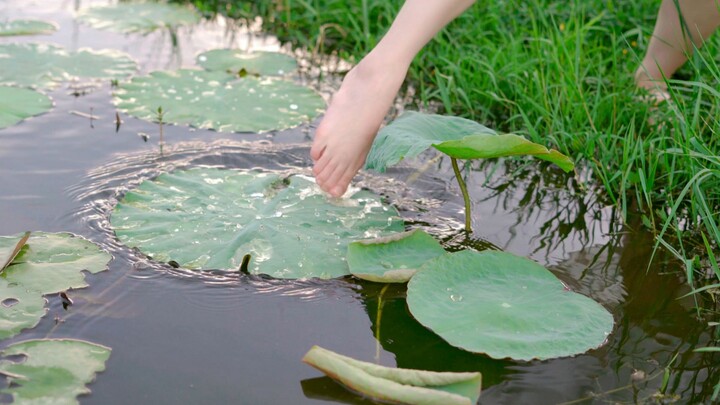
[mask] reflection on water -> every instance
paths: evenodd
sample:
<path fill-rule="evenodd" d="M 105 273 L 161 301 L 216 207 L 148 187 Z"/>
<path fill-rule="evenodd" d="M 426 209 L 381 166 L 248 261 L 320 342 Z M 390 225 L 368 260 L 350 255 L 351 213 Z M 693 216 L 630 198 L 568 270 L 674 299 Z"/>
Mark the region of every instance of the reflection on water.
<path fill-rule="evenodd" d="M 423 228 L 441 240 L 447 249 L 501 249 L 531 258 L 548 267 L 572 289 L 596 299 L 613 313 L 617 325 L 606 346 L 576 357 L 534 362 L 495 360 L 454 348 L 416 322 L 407 311 L 404 286 L 389 287 L 351 279 L 290 281 L 222 272 L 194 272 L 156 263 L 116 242 L 108 223 L 108 213 L 124 193 L 146 179 L 171 170 L 201 166 L 309 173 L 309 142 L 313 126 L 261 135 L 222 134 L 173 126 L 165 127 L 167 146 L 163 155 L 158 152 L 157 125 L 127 117 L 116 134 L 109 82 L 83 95 L 65 87 L 49 93 L 56 102 L 54 111 L 0 131 L 0 234 L 14 234 L 25 230 L 72 231 L 101 244 L 115 256 L 108 272 L 88 276 L 89 289 L 68 293 L 75 303 L 65 311 L 59 297 L 48 297 L 49 313 L 38 326 L 0 345 L 31 338 L 70 337 L 85 339 L 112 347 L 114 354 L 82 403 L 113 404 L 140 403 L 246 403 L 250 404 L 373 403 L 337 386 L 299 360 L 315 344 L 349 356 L 386 365 L 442 371 L 482 371 L 484 381 L 483 404 L 556 403 L 579 400 L 585 404 L 653 402 L 669 369 L 664 402 L 679 396 L 679 403 L 707 403 L 718 378 L 715 357 L 692 352 L 713 340 L 705 320 L 693 310 L 693 298 L 680 298 L 689 291 L 677 276 L 679 265 L 668 257 L 657 257 L 647 272 L 653 235 L 630 232 L 616 220 L 613 209 L 592 190 L 582 190 L 573 179 L 536 162 L 498 161 L 472 164 L 468 169 L 473 206 L 473 235 L 462 232 L 463 205 L 448 162 L 430 152 L 383 175 L 360 176 L 357 184 L 379 194 L 397 207 L 411 228 Z M 163 30 L 146 36 L 112 34 L 74 23 L 71 11 L 77 6 L 109 3 L 105 1 L 0 1 L 2 18 L 31 17 L 57 21 L 61 30 L 47 37 L 0 38 L 0 43 L 40 41 L 58 43 L 72 50 L 82 47 L 123 49 L 138 60 L 142 71 L 192 66 L 195 54 L 213 48 L 280 49 L 276 40 L 220 19 L 172 33 Z M 306 75 L 298 79 L 327 91 L 338 83 L 331 70 L 347 66 L 313 67 L 304 63 Z M 70 111 L 97 115 L 93 122 Z M 151 134 L 145 143 L 137 133 Z"/>

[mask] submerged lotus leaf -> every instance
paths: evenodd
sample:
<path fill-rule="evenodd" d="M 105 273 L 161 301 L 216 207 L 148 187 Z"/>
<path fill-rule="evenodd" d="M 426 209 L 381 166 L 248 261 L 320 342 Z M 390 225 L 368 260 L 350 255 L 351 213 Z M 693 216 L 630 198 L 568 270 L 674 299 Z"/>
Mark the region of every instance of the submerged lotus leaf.
<path fill-rule="evenodd" d="M 4 356 L 25 356 L 24 361 L 0 360 L 0 374 L 5 375 L 10 382 L 9 387 L 2 389 L 0 393 L 11 395 L 15 404 L 78 404 L 77 396 L 91 393 L 86 385 L 94 380 L 97 373 L 103 371 L 111 352 L 110 348 L 84 341 L 68 339 L 46 339 L 44 340 L 30 340 L 11 345 L 3 350 L 0 354 Z"/>
<path fill-rule="evenodd" d="M 489 251 L 479 252 L 463 251 L 445 255 L 427 262 L 408 284 L 407 303 L 411 313 L 419 322 L 453 345 L 472 352 L 486 353 L 489 357 L 522 360 L 543 359 L 575 355 L 600 346 L 605 342 L 613 327 L 613 316 L 598 303 L 589 298 L 571 291 L 547 269 L 531 260 L 503 252 Z"/>
<path fill-rule="evenodd" d="M 431 236 L 421 230 L 418 229 L 411 231 L 374 239 L 353 242 L 349 244 L 348 249 L 347 261 L 351 274 L 359 278 L 371 281 L 390 283 L 403 283 L 408 281 L 426 261 L 442 255 L 445 251 L 440 244 Z"/>
<path fill-rule="evenodd" d="M 56 24 L 43 21 L 33 20 L 12 20 L 14 21 L 0 22 L 0 36 L 36 35 L 47 34 L 51 34 L 58 30 Z"/>
<path fill-rule="evenodd" d="M 80 11 L 77 16 L 78 20 L 98 29 L 104 29 L 122 33 L 148 33 L 161 28 L 174 28 L 179 26 L 197 24 L 200 20 L 200 15 L 191 8 L 175 4 L 155 3 L 120 3 L 110 6 L 92 7 Z"/>
<path fill-rule="evenodd" d="M 154 72 L 147 76 L 133 78 L 129 83 L 121 84 L 115 95 L 114 101 L 120 110 L 139 118 L 153 121 L 157 121 L 157 110 L 160 106 L 165 112 L 162 122 L 212 129 L 223 132 L 258 132 L 293 127 L 314 118 L 324 107 L 324 102 L 320 96 L 308 88 L 287 81 L 267 78 L 261 79 L 249 76 L 242 78 L 223 72 L 215 72 L 183 69 L 171 72 Z"/>
<path fill-rule="evenodd" d="M 415 157 L 432 146 L 453 158 L 464 159 L 494 158 L 521 155 L 529 155 L 552 162 L 565 171 L 571 171 L 574 166 L 571 160 L 558 152 L 527 140 L 522 136 L 511 134 L 499 135 L 494 131 L 473 121 L 458 117 L 427 114 L 409 111 L 405 113 L 379 132 L 373 144 L 366 162 L 366 168 L 383 171 L 389 166 L 399 163 L 402 159 Z"/>
<path fill-rule="evenodd" d="M 87 240 L 68 234 L 32 233 L 25 246 L 12 263 L 3 271 L 0 286 L 0 339 L 15 335 L 23 329 L 35 327 L 45 313 L 43 295 L 56 293 L 73 288 L 82 288 L 87 286 L 82 271 L 96 273 L 106 269 L 111 256 Z M 0 241 L 0 253 L 12 252 L 21 236 L 1 236 Z"/>
<path fill-rule="evenodd" d="M 26 118 L 44 113 L 50 110 L 53 105 L 52 100 L 47 96 L 32 90 L 14 87 L 0 86 L 0 129 L 11 126 L 21 121 Z"/>
<path fill-rule="evenodd" d="M 206 70 L 232 72 L 234 74 L 244 71 L 248 74 L 264 76 L 281 76 L 292 72 L 297 69 L 297 62 L 293 57 L 285 54 L 274 52 L 244 52 L 239 50 L 225 49 L 215 49 L 200 54 L 197 58 L 197 63 Z"/>
<path fill-rule="evenodd" d="M 472 405 L 477 403 L 481 389 L 481 374 L 476 372 L 439 372 L 385 367 L 371 363 L 359 361 L 314 345 L 303 358 L 304 362 L 320 370 L 330 377 L 346 386 L 352 390 L 379 400 L 405 404 L 440 405 Z"/>
<path fill-rule="evenodd" d="M 366 191 L 360 191 L 346 199 L 328 199 L 312 180 L 299 176 L 284 177 L 269 173 L 202 168 L 164 174 L 142 183 L 119 202 L 111 216 L 111 223 L 118 238 L 128 246 L 137 248 L 157 260 L 166 262 L 172 260 L 187 268 L 238 270 L 246 253 L 251 255 L 249 272 L 264 273 L 278 278 L 337 277 L 349 274 L 345 258 L 349 241 L 384 235 L 403 230 L 404 225 L 394 208 L 384 205 L 376 195 Z"/>
<path fill-rule="evenodd" d="M 54 88 L 64 81 L 78 79 L 105 79 L 125 77 L 137 71 L 137 65 L 129 55 L 113 50 L 104 50 L 98 51 L 87 49 L 81 49 L 76 52 L 68 52 L 63 48 L 55 45 L 27 43 L 29 44 L 0 44 L 0 83 L 39 88 Z"/>

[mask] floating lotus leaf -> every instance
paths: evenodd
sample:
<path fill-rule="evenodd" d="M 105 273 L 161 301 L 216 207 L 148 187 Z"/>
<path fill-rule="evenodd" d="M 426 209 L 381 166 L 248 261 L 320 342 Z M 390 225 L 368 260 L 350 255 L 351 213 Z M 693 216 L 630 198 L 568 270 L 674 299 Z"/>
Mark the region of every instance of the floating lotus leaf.
<path fill-rule="evenodd" d="M 76 52 L 68 52 L 63 48 L 52 44 L 0 44 L 0 83 L 39 88 L 53 88 L 58 86 L 61 82 L 73 79 L 105 79 L 125 77 L 137 71 L 137 65 L 128 55 L 114 50 L 108 50 L 96 51 L 88 49 L 82 49 Z"/>
<path fill-rule="evenodd" d="M 274 52 L 251 52 L 251 53 L 228 49 L 215 49 L 200 54 L 197 58 L 197 64 L 207 70 L 231 72 L 235 74 L 244 71 L 249 74 L 265 76 L 281 76 L 293 72 L 297 69 L 297 62 L 293 57 L 285 54 Z"/>
<path fill-rule="evenodd" d="M 316 368 L 352 390 L 369 396 L 376 399 L 394 403 L 432 405 L 472 405 L 477 403 L 481 389 L 481 374 L 469 372 L 462 373 L 452 372 L 438 372 L 384 367 L 371 363 L 359 361 L 316 346 L 314 346 L 303 358 L 304 362 Z"/>
<path fill-rule="evenodd" d="M 415 157 L 432 146 L 453 158 L 465 159 L 493 158 L 520 155 L 529 155 L 552 162 L 567 172 L 572 170 L 574 166 L 571 160 L 558 152 L 527 140 L 522 136 L 510 134 L 499 135 L 494 131 L 473 121 L 457 117 L 426 114 L 411 111 L 405 113 L 379 132 L 373 144 L 366 162 L 366 168 L 382 171 L 406 158 Z"/>
<path fill-rule="evenodd" d="M 47 34 L 51 34 L 57 31 L 57 24 L 35 20 L 12 20 L 14 21 L 0 22 L 0 36 L 36 35 Z"/>
<path fill-rule="evenodd" d="M 68 234 L 51 234 L 38 232 L 31 235 L 25 247 L 15 259 L 3 272 L 0 285 L 0 340 L 15 335 L 23 329 L 35 327 L 45 313 L 43 295 L 56 293 L 73 288 L 82 288 L 87 286 L 82 271 L 94 273 L 105 270 L 111 256 L 87 240 Z M 12 251 L 16 245 L 21 236 L 4 237 L 0 238 L 0 255 Z"/>
<path fill-rule="evenodd" d="M 391 283 L 403 283 L 409 280 L 425 262 L 438 256 L 443 255 L 445 251 L 440 244 L 431 236 L 421 230 L 418 229 L 411 231 L 374 239 L 353 242 L 348 245 L 347 261 L 351 274 L 359 278 L 371 281 Z"/>
<path fill-rule="evenodd" d="M 190 125 L 200 128 L 208 128 L 223 132 L 256 132 L 287 128 L 298 125 L 315 117 L 324 107 L 324 102 L 320 96 L 311 90 L 288 81 L 267 78 L 263 79 L 248 76 L 240 79 L 224 72 L 215 72 L 192 70 L 180 70 L 172 72 L 154 72 L 147 76 L 133 78 L 129 83 L 122 84 L 116 94 L 115 102 L 120 110 L 142 119 L 156 121 L 158 106 L 166 112 L 162 120 L 168 123 Z"/>
<path fill-rule="evenodd" d="M 52 100 L 47 96 L 32 90 L 14 87 L 0 86 L 0 129 L 11 126 L 21 121 L 26 118 L 44 113 L 50 110 L 53 105 Z"/>
<path fill-rule="evenodd" d="M 520 360 L 542 359 L 575 355 L 600 346 L 605 342 L 613 327 L 613 316 L 599 304 L 591 299 L 568 290 L 551 272 L 533 261 L 504 252 L 488 251 L 481 252 L 464 251 L 441 256 L 426 263 L 408 283 L 407 302 L 410 311 L 419 322 L 453 345 L 469 351 L 484 353 L 494 358 L 510 358 Z"/>
<path fill-rule="evenodd" d="M 110 348 L 84 341 L 67 339 L 56 340 L 48 339 L 45 340 L 30 340 L 11 345 L 0 353 L 5 356 L 25 356 L 24 361 L 18 362 L 7 360 L 0 361 L 0 374 L 5 375 L 11 384 L 0 391 L 0 393 L 12 395 L 14 404 L 78 404 L 77 396 L 90 393 L 86 385 L 94 380 L 96 374 L 104 370 L 111 352 Z"/>
<path fill-rule="evenodd" d="M 118 238 L 129 247 L 137 247 L 146 254 L 160 261 L 175 261 L 185 268 L 238 270 L 246 253 L 252 256 L 248 270 L 253 273 L 264 273 L 278 278 L 337 277 L 349 274 L 345 259 L 348 242 L 403 230 L 404 225 L 396 210 L 383 204 L 378 197 L 366 191 L 360 191 L 346 199 L 328 199 L 312 180 L 299 176 L 283 178 L 275 174 L 202 168 L 164 174 L 144 182 L 120 201 L 111 216 L 111 223 Z"/>
<path fill-rule="evenodd" d="M 104 29 L 122 33 L 148 33 L 161 28 L 174 28 L 180 26 L 197 24 L 200 20 L 200 15 L 191 8 L 174 4 L 156 3 L 120 3 L 111 6 L 93 7 L 82 10 L 77 15 L 78 20 L 98 29 Z"/>

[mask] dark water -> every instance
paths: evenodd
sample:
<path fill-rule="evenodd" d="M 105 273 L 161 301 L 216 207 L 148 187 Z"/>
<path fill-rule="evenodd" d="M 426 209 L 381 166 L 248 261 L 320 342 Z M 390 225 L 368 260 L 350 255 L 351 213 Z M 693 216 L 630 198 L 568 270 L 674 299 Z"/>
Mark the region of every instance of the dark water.
<path fill-rule="evenodd" d="M 221 167 L 308 171 L 311 126 L 262 135 L 228 134 L 171 126 L 165 128 L 168 144 L 163 155 L 158 152 L 156 125 L 126 116 L 118 134 L 115 130 L 109 83 L 78 98 L 65 86 L 49 93 L 56 102 L 52 112 L 0 131 L 0 234 L 7 235 L 29 230 L 70 231 L 93 240 L 114 254 L 108 271 L 88 277 L 90 288 L 70 292 L 75 304 L 66 313 L 57 297 L 48 297 L 50 312 L 37 327 L 0 343 L 0 347 L 30 338 L 69 337 L 84 339 L 113 347 L 106 369 L 91 386 L 92 394 L 80 398 L 84 404 L 173 403 L 307 404 L 327 401 L 352 404 L 373 403 L 341 388 L 299 360 L 312 345 L 319 345 L 349 356 L 386 365 L 444 371 L 482 371 L 484 381 L 483 404 L 607 403 L 708 402 L 718 377 L 713 357 L 692 353 L 712 340 L 710 327 L 695 312 L 693 298 L 678 299 L 689 290 L 679 278 L 680 266 L 660 254 L 647 271 L 653 237 L 617 220 L 612 207 L 565 176 L 536 163 L 492 162 L 470 168 L 469 184 L 474 202 L 473 220 L 476 233 L 469 238 L 460 231 L 463 207 L 448 162 L 429 155 L 382 175 L 365 175 L 356 184 L 380 193 L 399 208 L 411 227 L 421 227 L 439 237 L 449 250 L 498 248 L 534 259 L 549 268 L 576 291 L 592 297 L 613 313 L 617 325 L 606 346 L 575 357 L 533 362 L 499 361 L 453 348 L 412 319 L 406 307 L 404 286 L 393 286 L 382 292 L 382 285 L 347 279 L 324 281 L 282 281 L 210 272 L 186 272 L 152 262 L 116 242 L 106 220 L 118 197 L 144 179 L 172 169 L 202 165 Z M 0 39 L 0 43 L 34 41 L 57 43 L 71 50 L 83 47 L 122 49 L 137 58 L 143 71 L 191 66 L 196 53 L 218 47 L 279 49 L 273 37 L 252 35 L 218 21 L 178 32 L 179 46 L 173 47 L 169 33 L 122 36 L 75 24 L 71 13 L 77 2 L 0 0 L 0 18 L 39 17 L 60 23 L 60 31 L 51 36 Z M 666 395 L 658 395 L 667 365 L 669 369 Z M 70 114 L 74 110 L 98 115 L 96 121 Z M 331 77 L 321 85 L 323 91 L 337 82 Z M 138 131 L 152 134 L 148 143 L 137 136 Z M 317 79 L 299 78 L 317 86 Z"/>

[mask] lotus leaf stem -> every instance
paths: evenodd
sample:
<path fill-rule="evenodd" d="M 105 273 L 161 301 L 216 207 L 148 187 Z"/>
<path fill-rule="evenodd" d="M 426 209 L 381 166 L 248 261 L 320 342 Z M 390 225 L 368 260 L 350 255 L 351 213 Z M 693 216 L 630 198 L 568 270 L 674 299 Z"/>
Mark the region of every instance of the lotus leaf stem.
<path fill-rule="evenodd" d="M 471 227 L 471 203 L 470 199 L 465 182 L 464 181 L 457 162 L 457 159 L 451 157 L 451 161 L 454 173 L 458 183 L 464 199 L 465 209 L 465 231 L 469 233 L 472 232 Z"/>

